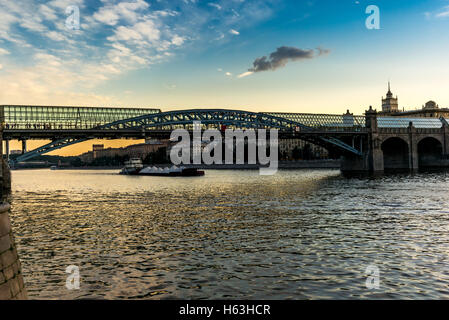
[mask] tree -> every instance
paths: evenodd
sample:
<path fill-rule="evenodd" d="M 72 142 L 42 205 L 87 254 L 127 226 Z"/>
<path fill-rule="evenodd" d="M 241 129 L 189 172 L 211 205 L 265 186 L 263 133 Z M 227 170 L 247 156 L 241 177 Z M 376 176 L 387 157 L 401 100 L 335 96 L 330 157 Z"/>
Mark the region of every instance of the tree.
<path fill-rule="evenodd" d="M 311 160 L 313 158 L 313 154 L 310 144 L 306 144 L 303 149 L 302 152 L 303 150 L 303 158 L 306 160 Z"/>
<path fill-rule="evenodd" d="M 292 158 L 295 160 L 299 160 L 301 158 L 302 152 L 298 147 L 299 146 L 295 146 L 295 147 L 292 152 Z"/>
<path fill-rule="evenodd" d="M 166 148 L 164 147 L 160 148 L 157 151 L 149 153 L 144 159 L 143 162 L 145 164 L 164 164 L 169 162 L 167 158 L 166 152 Z"/>
<path fill-rule="evenodd" d="M 79 157 L 77 157 L 71 161 L 70 162 L 71 166 L 76 167 L 80 167 L 84 164 L 83 163 Z"/>

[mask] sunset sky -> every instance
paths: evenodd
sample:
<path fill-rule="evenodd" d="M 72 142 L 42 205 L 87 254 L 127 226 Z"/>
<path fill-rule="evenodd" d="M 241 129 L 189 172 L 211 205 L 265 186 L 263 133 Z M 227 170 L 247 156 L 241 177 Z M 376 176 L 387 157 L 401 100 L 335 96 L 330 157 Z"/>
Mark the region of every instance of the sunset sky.
<path fill-rule="evenodd" d="M 217 1 L 187 0 L 129 0 L 125 1 L 93 0 L 12 1 L 0 0 L 0 104 L 158 107 L 165 111 L 186 108 L 228 108 L 254 111 L 342 113 L 348 109 L 359 115 L 371 104 L 379 110 L 382 96 L 386 93 L 388 80 L 392 81 L 392 91 L 399 96 L 400 109 L 416 109 L 432 98 L 442 107 L 449 107 L 449 58 L 449 0 L 420 1 L 410 0 L 385 1 L 285 0 L 235 0 Z M 380 10 L 380 30 L 366 29 L 365 21 L 369 15 L 365 12 L 368 5 L 377 5 Z M 73 12 L 65 9 L 76 4 L 80 12 L 80 30 L 67 27 L 66 19 Z M 63 151 L 59 154 L 73 154 L 89 148 L 93 141 Z"/>

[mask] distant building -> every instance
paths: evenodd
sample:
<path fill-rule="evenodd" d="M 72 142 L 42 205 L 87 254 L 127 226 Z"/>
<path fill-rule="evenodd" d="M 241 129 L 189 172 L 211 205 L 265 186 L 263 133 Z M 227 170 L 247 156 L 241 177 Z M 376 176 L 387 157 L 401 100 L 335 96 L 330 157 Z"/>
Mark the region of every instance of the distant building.
<path fill-rule="evenodd" d="M 96 159 L 97 158 L 99 153 L 101 153 L 104 149 L 104 144 L 94 144 L 92 145 L 93 159 Z"/>
<path fill-rule="evenodd" d="M 380 116 L 409 117 L 423 117 L 432 118 L 449 117 L 449 108 L 440 108 L 436 102 L 431 100 L 424 104 L 421 109 L 404 111 L 406 110 L 401 111 L 399 110 L 398 101 L 398 97 L 394 98 L 392 93 L 390 89 L 390 82 L 388 85 L 388 90 L 385 100 L 382 96 L 382 111 L 377 114 Z"/>
<path fill-rule="evenodd" d="M 87 152 L 79 156 L 81 160 L 85 163 L 90 163 L 94 160 L 98 158 L 107 157 L 112 158 L 118 156 L 122 157 L 124 156 L 128 156 L 131 158 L 139 158 L 143 159 L 149 154 L 157 151 L 161 148 L 168 147 L 168 141 L 150 140 L 146 140 L 146 143 L 131 145 L 126 147 L 118 148 L 104 148 L 104 145 L 92 145 L 92 151 Z"/>

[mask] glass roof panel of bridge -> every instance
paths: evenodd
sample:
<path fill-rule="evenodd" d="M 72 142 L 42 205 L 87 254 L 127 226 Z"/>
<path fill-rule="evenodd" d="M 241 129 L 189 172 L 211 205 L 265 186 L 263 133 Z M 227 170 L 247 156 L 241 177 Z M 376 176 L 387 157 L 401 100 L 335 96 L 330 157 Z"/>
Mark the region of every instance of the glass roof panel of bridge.
<path fill-rule="evenodd" d="M 265 113 L 277 117 L 284 118 L 291 121 L 297 122 L 309 127 L 343 127 L 365 127 L 365 116 L 360 116 L 349 114 L 345 115 L 325 114 L 315 114 L 293 113 Z"/>
<path fill-rule="evenodd" d="M 441 120 L 437 118 L 410 118 L 388 117 L 378 117 L 377 119 L 379 128 L 407 128 L 412 121 L 414 128 L 441 128 L 443 124 Z"/>

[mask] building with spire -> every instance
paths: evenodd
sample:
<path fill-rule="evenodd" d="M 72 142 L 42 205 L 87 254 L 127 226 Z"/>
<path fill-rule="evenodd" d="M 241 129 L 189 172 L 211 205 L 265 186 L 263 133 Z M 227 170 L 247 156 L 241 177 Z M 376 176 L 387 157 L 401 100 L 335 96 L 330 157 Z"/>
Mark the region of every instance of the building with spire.
<path fill-rule="evenodd" d="M 394 98 L 390 87 L 390 82 L 388 82 L 388 90 L 385 100 L 382 96 L 382 112 L 387 113 L 394 113 L 399 112 L 398 105 L 398 97 Z"/>
<path fill-rule="evenodd" d="M 382 96 L 382 111 L 377 114 L 380 116 L 384 116 L 407 117 L 419 117 L 436 118 L 445 117 L 449 118 L 449 108 L 440 108 L 437 103 L 433 101 L 429 101 L 423 105 L 421 109 L 411 110 L 405 111 L 405 109 L 402 111 L 399 110 L 398 97 L 393 97 L 391 90 L 390 82 L 388 82 L 388 91 L 385 98 Z"/>

